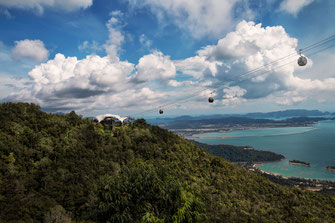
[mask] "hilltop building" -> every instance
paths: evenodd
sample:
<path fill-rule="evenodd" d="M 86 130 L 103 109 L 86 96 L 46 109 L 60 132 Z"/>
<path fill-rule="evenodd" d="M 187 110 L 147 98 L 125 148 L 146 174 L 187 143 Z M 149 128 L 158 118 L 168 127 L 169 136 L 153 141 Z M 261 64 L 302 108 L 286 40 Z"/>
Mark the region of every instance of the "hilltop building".
<path fill-rule="evenodd" d="M 118 115 L 110 114 L 106 114 L 102 115 L 96 116 L 97 121 L 105 125 L 114 126 L 119 126 L 126 125 L 133 122 L 134 120 L 133 118 L 129 117 L 122 117 Z"/>

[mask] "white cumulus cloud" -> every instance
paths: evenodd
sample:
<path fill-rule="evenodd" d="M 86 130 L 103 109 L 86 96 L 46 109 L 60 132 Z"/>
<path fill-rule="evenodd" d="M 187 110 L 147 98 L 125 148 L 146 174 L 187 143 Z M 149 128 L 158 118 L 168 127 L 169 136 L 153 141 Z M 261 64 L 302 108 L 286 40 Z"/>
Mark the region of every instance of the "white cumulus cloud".
<path fill-rule="evenodd" d="M 82 98 L 102 94 L 108 92 L 118 91 L 125 88 L 127 84 L 127 78 L 133 69 L 133 64 L 126 62 L 121 62 L 113 63 L 106 57 L 102 57 L 95 55 L 88 55 L 85 59 L 79 60 L 75 57 L 70 57 L 66 58 L 63 54 L 57 54 L 54 59 L 35 67 L 29 74 L 35 83 L 34 88 L 36 95 L 43 95 L 43 97 L 78 98 Z"/>
<path fill-rule="evenodd" d="M 166 80 L 170 78 L 172 78 L 176 76 L 176 68 L 174 64 L 170 59 L 169 56 L 164 56 L 161 52 L 157 51 L 156 51 L 151 54 L 147 55 L 146 55 L 141 58 L 140 58 L 139 62 L 136 67 L 137 68 L 137 72 L 135 76 L 134 75 L 134 80 L 139 82 L 143 82 L 155 80 Z"/>
<path fill-rule="evenodd" d="M 178 70 L 182 72 L 184 74 L 192 76 L 196 78 L 200 79 L 204 77 L 215 77 L 218 72 L 218 66 L 223 66 L 223 62 L 221 61 L 210 61 L 204 56 L 194 56 L 196 57 L 192 57 L 181 60 L 174 61 L 175 64 Z"/>
<path fill-rule="evenodd" d="M 93 109 L 101 110 L 112 107 L 115 109 L 121 109 L 125 110 L 136 107 L 147 108 L 157 104 L 159 100 L 167 96 L 163 92 L 155 91 L 147 87 L 140 86 L 134 79 L 135 65 L 126 61 L 114 60 L 113 62 L 108 56 L 102 57 L 95 55 L 89 55 L 85 58 L 80 60 L 75 57 L 66 57 L 62 54 L 56 54 L 54 58 L 37 66 L 28 73 L 32 81 L 26 86 L 22 86 L 19 90 L 5 98 L 6 101 L 25 101 L 37 103 L 49 111 L 66 111 L 74 109 L 79 111 L 85 109 Z M 162 78 L 164 80 L 170 77 L 174 77 L 167 70 L 171 71 L 175 73 L 175 69 L 168 57 L 157 52 L 156 54 L 148 55 L 141 58 L 138 67 L 139 76 L 150 74 L 150 71 L 154 71 L 156 75 L 155 77 L 144 78 L 146 82 Z M 153 57 L 155 61 L 150 61 Z M 154 65 L 149 63 L 154 62 Z"/>
<path fill-rule="evenodd" d="M 27 39 L 19 41 L 15 41 L 15 46 L 13 50 L 12 51 L 12 56 L 16 59 L 26 58 L 31 59 L 37 61 L 43 61 L 47 60 L 49 55 L 49 51 L 45 48 L 44 43 L 40 40 L 30 40 Z"/>
<path fill-rule="evenodd" d="M 218 41 L 216 45 L 212 45 L 206 46 L 199 50 L 196 56 L 175 62 L 178 71 L 184 74 L 192 76 L 200 81 L 210 80 L 212 83 L 211 87 L 216 89 L 217 98 L 222 100 L 223 104 L 239 103 L 247 100 L 264 99 L 271 95 L 276 95 L 285 94 L 289 92 L 295 92 L 294 98 L 287 100 L 281 100 L 282 104 L 292 104 L 302 101 L 300 94 L 305 95 L 307 91 L 316 92 L 326 91 L 335 92 L 335 78 L 316 79 L 308 78 L 303 78 L 302 73 L 313 65 L 313 61 L 309 57 L 307 67 L 298 67 L 297 60 L 299 56 L 296 49 L 298 43 L 297 39 L 290 37 L 282 26 L 264 27 L 260 24 L 256 24 L 252 22 L 241 21 L 236 27 L 236 30 L 227 34 L 226 36 Z M 171 83 L 177 86 L 178 83 Z M 298 71 L 300 75 L 295 75 Z M 234 89 L 229 91 L 225 89 Z"/>

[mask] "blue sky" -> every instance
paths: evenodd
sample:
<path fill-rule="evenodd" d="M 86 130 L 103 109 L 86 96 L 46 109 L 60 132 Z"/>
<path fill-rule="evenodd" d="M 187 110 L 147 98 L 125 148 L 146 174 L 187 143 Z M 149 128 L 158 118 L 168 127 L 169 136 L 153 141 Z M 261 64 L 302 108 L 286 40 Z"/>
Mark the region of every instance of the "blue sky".
<path fill-rule="evenodd" d="M 335 58 L 335 47 L 327 48 L 335 44 L 335 38 L 313 50 L 304 52 L 308 58 L 308 66 L 300 67 L 294 62 L 299 56 L 297 51 L 335 34 L 335 2 L 331 0 L 195 0 L 81 0 L 45 0 L 0 0 L 0 101 L 21 101 L 38 103 L 45 111 L 76 111 L 87 116 L 105 113 L 114 113 L 122 115 L 131 115 L 143 112 L 144 116 L 155 115 L 161 106 L 167 115 L 240 113 L 301 108 L 335 111 L 335 73 L 332 65 Z M 215 103 L 209 104 L 206 99 L 211 95 L 215 97 Z M 260 68 L 258 72 L 241 75 L 256 68 Z M 287 58 L 282 61 L 276 61 L 283 57 Z M 271 62 L 271 66 L 263 66 Z"/>

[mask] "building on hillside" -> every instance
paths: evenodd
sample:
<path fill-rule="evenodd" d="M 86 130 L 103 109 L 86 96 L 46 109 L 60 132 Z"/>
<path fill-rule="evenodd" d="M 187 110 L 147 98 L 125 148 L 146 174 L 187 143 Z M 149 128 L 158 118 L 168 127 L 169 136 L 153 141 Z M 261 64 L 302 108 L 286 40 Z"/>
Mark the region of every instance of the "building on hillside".
<path fill-rule="evenodd" d="M 117 126 L 128 125 L 129 123 L 133 123 L 134 119 L 130 117 L 120 117 L 119 115 L 109 114 L 103 114 L 105 115 L 100 115 L 96 117 L 97 121 L 105 125 L 112 126 Z"/>

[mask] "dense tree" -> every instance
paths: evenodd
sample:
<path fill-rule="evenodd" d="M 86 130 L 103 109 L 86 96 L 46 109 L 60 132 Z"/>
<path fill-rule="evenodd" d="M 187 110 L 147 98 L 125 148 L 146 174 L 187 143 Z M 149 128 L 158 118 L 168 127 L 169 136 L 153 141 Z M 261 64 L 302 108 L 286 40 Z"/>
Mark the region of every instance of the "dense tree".
<path fill-rule="evenodd" d="M 74 112 L 64 115 L 54 115 L 42 112 L 37 105 L 23 103 L 2 103 L 0 107 L 0 222 L 179 222 L 335 222 L 335 199 L 323 196 L 315 193 L 275 184 L 258 174 L 239 167 L 196 146 L 191 142 L 158 127 L 149 125 L 142 118 L 127 126 L 110 128 L 80 117 Z"/>

